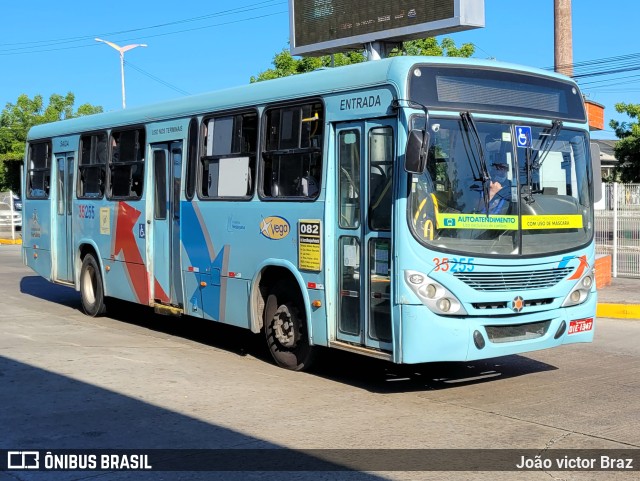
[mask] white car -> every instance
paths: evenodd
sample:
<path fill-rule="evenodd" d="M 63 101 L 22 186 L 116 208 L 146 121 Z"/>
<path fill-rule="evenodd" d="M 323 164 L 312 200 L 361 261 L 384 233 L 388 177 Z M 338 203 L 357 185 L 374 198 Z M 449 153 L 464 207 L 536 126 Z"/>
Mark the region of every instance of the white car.
<path fill-rule="evenodd" d="M 14 193 L 12 194 L 13 200 L 13 204 L 14 210 L 20 211 L 22 208 L 22 202 L 21 197 Z M 11 205 L 11 194 L 7 192 L 0 194 L 0 203 L 6 203 L 10 205 Z"/>
<path fill-rule="evenodd" d="M 10 227 L 12 226 L 12 216 L 13 218 L 13 226 L 18 227 L 22 227 L 22 216 L 21 212 L 16 210 L 12 211 L 9 204 L 5 202 L 0 202 L 0 226 L 3 227 L 7 226 Z"/>

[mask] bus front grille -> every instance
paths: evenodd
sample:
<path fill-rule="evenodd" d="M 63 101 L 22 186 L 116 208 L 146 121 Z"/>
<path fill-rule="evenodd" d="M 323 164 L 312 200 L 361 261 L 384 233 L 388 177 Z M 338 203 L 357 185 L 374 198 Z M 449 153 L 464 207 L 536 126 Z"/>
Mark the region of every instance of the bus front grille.
<path fill-rule="evenodd" d="M 554 286 L 575 269 L 572 267 L 563 267 L 565 268 L 548 269 L 544 270 L 505 272 L 464 272 L 454 273 L 454 276 L 475 290 L 484 291 L 503 291 L 550 288 Z"/>
<path fill-rule="evenodd" d="M 497 301 L 495 302 L 488 302 L 472 303 L 472 306 L 476 309 L 482 310 L 491 309 L 503 309 L 508 307 L 510 303 L 506 301 Z M 552 304 L 554 300 L 553 298 L 545 298 L 541 299 L 537 299 L 525 300 L 523 306 L 526 307 L 534 307 L 548 305 Z"/>
<path fill-rule="evenodd" d="M 514 342 L 524 340 L 535 339 L 545 335 L 550 325 L 551 320 L 545 320 L 532 323 L 513 325 L 503 325 L 485 326 L 487 334 L 491 342 L 496 343 Z"/>

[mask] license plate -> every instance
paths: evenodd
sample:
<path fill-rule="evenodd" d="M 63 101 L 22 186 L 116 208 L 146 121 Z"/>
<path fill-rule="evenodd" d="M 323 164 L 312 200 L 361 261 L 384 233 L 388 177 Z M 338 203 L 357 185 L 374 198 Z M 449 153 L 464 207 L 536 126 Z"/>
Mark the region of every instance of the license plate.
<path fill-rule="evenodd" d="M 588 318 L 586 319 L 576 320 L 570 321 L 569 329 L 568 334 L 570 335 L 584 332 L 591 331 L 593 327 L 593 318 Z"/>

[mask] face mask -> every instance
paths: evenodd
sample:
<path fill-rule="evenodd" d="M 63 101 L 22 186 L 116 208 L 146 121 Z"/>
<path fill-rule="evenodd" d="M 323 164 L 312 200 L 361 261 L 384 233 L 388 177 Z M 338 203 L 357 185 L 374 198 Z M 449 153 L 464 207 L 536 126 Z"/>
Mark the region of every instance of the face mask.
<path fill-rule="evenodd" d="M 503 185 L 504 185 L 505 182 L 507 178 L 506 173 L 505 175 L 499 174 L 497 175 L 493 175 L 492 177 L 492 181 L 497 182 Z"/>
<path fill-rule="evenodd" d="M 507 170 L 502 170 L 494 168 L 492 170 L 491 178 L 493 182 L 498 182 L 503 185 L 504 185 L 505 182 L 507 178 Z"/>

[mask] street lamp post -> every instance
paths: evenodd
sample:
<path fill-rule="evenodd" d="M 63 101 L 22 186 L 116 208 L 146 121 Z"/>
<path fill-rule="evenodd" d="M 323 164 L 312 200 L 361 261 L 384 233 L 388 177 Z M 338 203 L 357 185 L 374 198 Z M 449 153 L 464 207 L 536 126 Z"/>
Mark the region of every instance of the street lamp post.
<path fill-rule="evenodd" d="M 122 92 L 122 106 L 124 110 L 126 107 L 125 84 L 124 71 L 124 53 L 137 47 L 147 47 L 147 44 L 132 44 L 121 47 L 118 45 L 112 42 L 98 38 L 95 38 L 96 41 L 105 43 L 118 51 L 120 55 L 121 76 Z"/>

